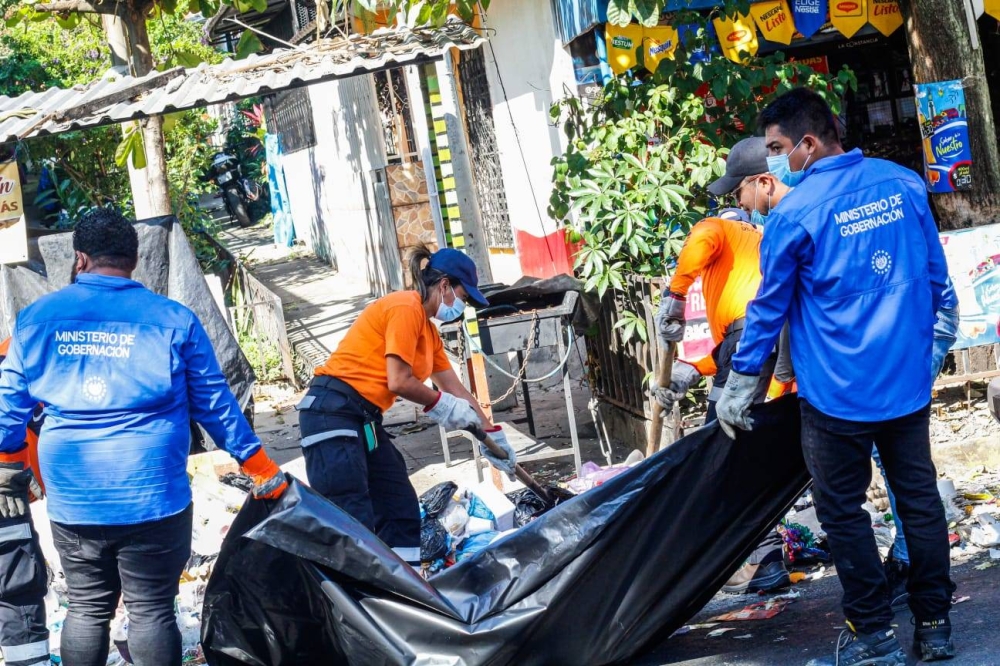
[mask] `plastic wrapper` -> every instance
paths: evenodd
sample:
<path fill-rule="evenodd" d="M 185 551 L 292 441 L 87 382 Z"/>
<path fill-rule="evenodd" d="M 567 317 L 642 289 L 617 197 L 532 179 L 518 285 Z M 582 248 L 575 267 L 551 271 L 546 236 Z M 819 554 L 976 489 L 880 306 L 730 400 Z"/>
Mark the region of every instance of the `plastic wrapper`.
<path fill-rule="evenodd" d="M 714 423 L 695 431 L 634 468 L 557 507 L 450 568 L 425 580 L 371 533 L 336 506 L 295 481 L 279 501 L 248 500 L 227 536 L 206 592 L 201 643 L 210 665 L 363 664 L 367 666 L 442 663 L 458 666 L 633 663 L 663 641 L 705 605 L 799 497 L 810 481 L 801 455 L 797 399 L 789 397 L 754 408 L 755 430 L 730 441 Z"/>

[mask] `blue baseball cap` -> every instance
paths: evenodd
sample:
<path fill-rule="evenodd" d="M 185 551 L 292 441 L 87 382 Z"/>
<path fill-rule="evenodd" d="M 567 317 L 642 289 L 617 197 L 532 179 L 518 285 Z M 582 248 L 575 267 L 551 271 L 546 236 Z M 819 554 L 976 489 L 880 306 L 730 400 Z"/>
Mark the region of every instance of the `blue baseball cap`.
<path fill-rule="evenodd" d="M 475 263 L 465 254 L 457 249 L 445 248 L 434 253 L 429 260 L 428 266 L 447 275 L 451 279 L 458 280 L 464 288 L 475 305 L 479 307 L 485 307 L 489 305 L 488 301 L 478 289 L 478 275 Z"/>

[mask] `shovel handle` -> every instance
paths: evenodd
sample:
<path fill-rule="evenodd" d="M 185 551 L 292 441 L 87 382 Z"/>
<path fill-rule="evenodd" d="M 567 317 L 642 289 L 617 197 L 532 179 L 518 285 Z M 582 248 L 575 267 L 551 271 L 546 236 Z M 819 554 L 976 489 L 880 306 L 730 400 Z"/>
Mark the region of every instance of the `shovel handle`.
<path fill-rule="evenodd" d="M 547 505 L 551 506 L 552 502 L 546 490 L 519 464 L 515 464 L 515 476 L 519 480 L 542 500 Z M 502 460 L 508 460 L 507 452 L 502 448 L 484 431 L 477 429 L 472 431 L 473 435 L 496 457 Z"/>
<path fill-rule="evenodd" d="M 647 441 L 646 456 L 647 458 L 660 450 L 663 426 L 663 409 L 656 400 L 655 395 L 651 395 L 652 420 Z M 657 369 L 656 382 L 658 386 L 665 387 L 670 385 L 673 362 L 677 343 L 670 342 L 661 352 Z"/>

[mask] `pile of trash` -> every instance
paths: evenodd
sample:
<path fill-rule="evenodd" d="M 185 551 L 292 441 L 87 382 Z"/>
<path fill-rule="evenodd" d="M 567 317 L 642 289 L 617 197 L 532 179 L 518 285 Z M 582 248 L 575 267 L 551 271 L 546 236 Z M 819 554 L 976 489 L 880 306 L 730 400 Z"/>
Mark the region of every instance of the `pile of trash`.
<path fill-rule="evenodd" d="M 203 606 L 206 586 L 212 573 L 224 539 L 247 497 L 244 487 L 248 479 L 238 474 L 238 468 L 228 454 L 217 451 L 190 457 L 188 467 L 194 499 L 192 554 L 183 572 L 175 609 L 182 636 L 183 664 L 193 666 L 207 663 L 200 645 Z M 66 582 L 52 539 L 45 500 L 31 504 L 32 515 L 50 574 L 49 590 L 46 597 L 47 625 L 50 632 L 50 652 L 54 663 L 59 663 L 62 630 L 69 604 Z M 124 604 L 120 603 L 112 626 L 111 645 L 108 666 L 124 666 L 131 663 L 127 642 L 128 620 Z"/>

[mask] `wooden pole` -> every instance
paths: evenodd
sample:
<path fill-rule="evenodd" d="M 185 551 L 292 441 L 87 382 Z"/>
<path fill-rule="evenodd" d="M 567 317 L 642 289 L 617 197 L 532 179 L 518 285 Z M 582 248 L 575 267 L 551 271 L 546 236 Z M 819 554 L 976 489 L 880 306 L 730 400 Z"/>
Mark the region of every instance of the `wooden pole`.
<path fill-rule="evenodd" d="M 652 420 L 647 440 L 646 454 L 647 458 L 658 452 L 661 444 L 663 427 L 663 407 L 657 402 L 655 395 L 651 395 Z M 660 387 L 669 387 L 671 379 L 673 361 L 677 344 L 672 342 L 661 352 L 656 378 L 656 385 Z"/>

